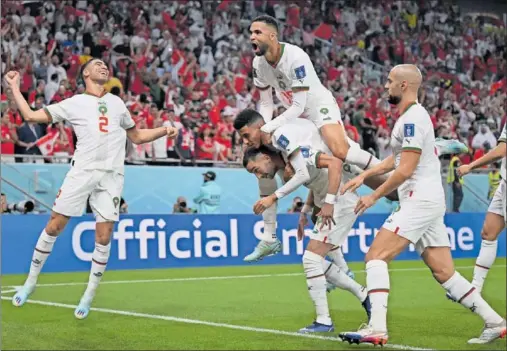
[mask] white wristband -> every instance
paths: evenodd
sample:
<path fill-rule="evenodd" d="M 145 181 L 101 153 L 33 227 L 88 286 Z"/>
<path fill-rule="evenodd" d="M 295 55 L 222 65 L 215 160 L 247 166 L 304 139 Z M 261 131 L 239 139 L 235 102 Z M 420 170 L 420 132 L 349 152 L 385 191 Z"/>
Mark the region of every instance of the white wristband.
<path fill-rule="evenodd" d="M 309 205 L 307 205 L 306 202 L 302 208 L 301 212 L 307 214 L 311 214 L 313 211 L 313 207 Z"/>
<path fill-rule="evenodd" d="M 327 193 L 324 202 L 330 204 L 335 204 L 337 199 L 337 195 Z"/>

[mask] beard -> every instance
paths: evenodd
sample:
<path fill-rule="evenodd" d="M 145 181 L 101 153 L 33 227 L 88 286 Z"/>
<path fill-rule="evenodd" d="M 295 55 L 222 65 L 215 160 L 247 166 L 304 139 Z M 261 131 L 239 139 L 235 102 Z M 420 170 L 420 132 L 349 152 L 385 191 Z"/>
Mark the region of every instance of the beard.
<path fill-rule="evenodd" d="M 401 101 L 401 96 L 389 95 L 388 100 L 389 103 L 393 105 L 398 105 Z"/>
<path fill-rule="evenodd" d="M 268 49 L 268 44 L 264 43 L 258 43 L 260 44 L 255 44 L 255 45 L 258 49 L 254 52 L 256 56 L 264 56 L 266 53 Z"/>

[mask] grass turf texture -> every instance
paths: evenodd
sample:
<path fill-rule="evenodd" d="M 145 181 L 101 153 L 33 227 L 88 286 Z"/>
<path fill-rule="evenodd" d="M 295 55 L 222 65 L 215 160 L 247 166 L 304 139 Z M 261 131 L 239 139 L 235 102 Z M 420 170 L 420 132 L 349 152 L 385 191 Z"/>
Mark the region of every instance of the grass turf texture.
<path fill-rule="evenodd" d="M 192 268 L 159 270 L 107 271 L 103 281 L 133 281 L 119 284 L 102 284 L 99 289 L 93 307 L 152 315 L 172 317 L 279 331 L 294 332 L 314 321 L 314 307 L 308 295 L 301 265 L 253 265 L 238 267 Z M 371 345 L 351 345 L 335 340 L 315 339 L 292 335 L 275 334 L 257 330 L 239 330 L 219 325 L 206 325 L 141 316 L 121 315 L 92 310 L 86 320 L 74 319 L 72 308 L 39 305 L 28 303 L 20 308 L 13 307 L 10 300 L 2 300 L 2 349 L 80 350 L 117 349 L 177 349 L 208 350 L 212 349 L 289 350 L 327 349 L 338 350 L 372 350 Z M 435 349 L 506 350 L 505 339 L 486 345 L 467 345 L 467 340 L 480 334 L 483 324 L 480 318 L 463 307 L 446 299 L 444 291 L 420 261 L 396 261 L 391 264 L 391 290 L 388 319 L 390 344 L 399 349 L 405 346 Z M 88 278 L 88 273 L 41 274 L 39 284 L 75 282 L 79 285 L 51 286 L 40 286 L 30 298 L 34 300 L 72 305 L 78 304 Z M 365 319 L 365 314 L 359 302 L 349 293 L 337 289 L 328 295 L 332 318 L 335 324 L 335 333 L 319 334 L 328 337 L 337 337 L 338 332 L 355 330 Z M 497 259 L 489 274 L 483 293 L 488 302 L 502 315 L 506 315 L 506 259 Z M 168 279 L 200 277 L 241 276 L 245 275 L 275 275 L 271 276 L 244 278 L 147 282 L 133 282 L 137 280 Z M 25 275 L 9 275 L 2 277 L 2 292 L 24 283 Z M 474 260 L 455 260 L 459 270 L 466 278 L 471 279 Z M 356 280 L 365 284 L 364 264 L 355 263 L 350 266 L 356 273 Z M 3 298 L 13 296 L 14 292 L 3 293 Z"/>

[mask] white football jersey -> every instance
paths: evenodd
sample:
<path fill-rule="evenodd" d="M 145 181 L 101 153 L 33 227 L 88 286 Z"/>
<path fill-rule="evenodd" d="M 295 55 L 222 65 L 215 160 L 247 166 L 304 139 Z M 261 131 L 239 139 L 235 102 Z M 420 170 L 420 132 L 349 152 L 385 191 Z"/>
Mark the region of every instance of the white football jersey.
<path fill-rule="evenodd" d="M 412 151 L 421 153 L 419 162 L 412 176 L 399 186 L 398 192 L 401 203 L 411 197 L 418 200 L 429 201 L 445 205 L 444 188 L 443 190 L 441 175 L 441 167 L 436 150 L 433 124 L 428 113 L 424 107 L 418 103 L 414 103 L 401 115 L 394 125 L 391 137 L 391 145 L 395 162 L 395 167 L 399 167 L 402 151 Z"/>
<path fill-rule="evenodd" d="M 281 56 L 276 66 L 272 66 L 263 56 L 256 56 L 253 61 L 253 71 L 254 83 L 258 88 L 263 89 L 270 87 L 274 88 L 277 96 L 286 109 L 292 105 L 292 91 L 304 90 L 308 91 L 307 101 L 305 109 L 305 114 L 314 112 L 313 110 L 318 109 L 324 104 L 336 104 L 336 101 L 330 91 L 322 85 L 308 54 L 298 46 L 281 42 Z"/>
<path fill-rule="evenodd" d="M 124 166 L 126 142 L 126 130 L 136 126 L 124 102 L 118 96 L 108 93 L 101 97 L 86 94 L 79 94 L 55 104 L 45 107 L 45 111 L 51 116 L 53 123 L 68 121 L 73 127 L 77 137 L 76 151 L 73 157 L 74 167 L 87 170 L 101 170 L 114 171 L 124 174 Z"/>
<path fill-rule="evenodd" d="M 501 171 L 500 173 L 503 180 L 507 181 L 507 168 L 506 170 L 507 164 L 507 156 L 505 156 L 502 158 L 501 167 Z M 502 132 L 498 140 L 498 142 L 502 142 L 507 143 L 507 132 L 506 130 L 507 122 L 506 125 L 504 125 Z"/>
<path fill-rule="evenodd" d="M 313 123 L 305 119 L 298 118 L 279 127 L 272 135 L 272 145 L 280 151 L 287 158 L 294 152 L 299 150 L 305 159 L 308 171 L 310 175 L 310 179 L 304 186 L 314 191 L 314 198 L 315 206 L 320 207 L 324 204 L 324 200 L 327 193 L 328 185 L 328 173 L 327 169 L 317 168 L 317 158 L 320 153 L 333 154 L 322 140 L 318 131 Z M 344 163 L 342 170 L 342 177 L 340 186 L 361 173 L 361 171 L 358 167 Z"/>

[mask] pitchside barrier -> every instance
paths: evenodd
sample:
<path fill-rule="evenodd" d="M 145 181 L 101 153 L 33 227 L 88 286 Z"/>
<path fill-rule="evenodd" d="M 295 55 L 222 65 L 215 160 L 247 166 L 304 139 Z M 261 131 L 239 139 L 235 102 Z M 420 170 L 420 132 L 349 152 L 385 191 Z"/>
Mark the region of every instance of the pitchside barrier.
<path fill-rule="evenodd" d="M 124 215 L 116 225 L 113 236 L 111 254 L 108 264 L 108 269 L 115 270 L 210 266 L 243 265 L 253 265 L 242 260 L 254 248 L 263 230 L 262 217 L 252 215 Z M 2 215 L 1 220 L 1 274 L 28 273 L 34 246 L 48 219 L 48 215 Z M 94 245 L 94 220 L 90 215 L 79 218 L 73 218 L 59 238 L 44 268 L 45 272 L 89 271 Z M 478 255 L 481 241 L 480 232 L 485 215 L 476 213 L 447 214 L 445 220 L 454 258 L 473 258 Z M 360 217 L 355 224 L 342 248 L 348 262 L 362 261 L 376 233 L 386 218 L 386 214 L 368 214 Z M 283 244 L 283 251 L 256 264 L 288 264 L 299 263 L 308 239 L 298 242 L 296 238 L 298 215 L 278 215 L 277 234 Z M 416 260 L 418 256 L 412 245 L 397 258 L 403 260 Z M 499 238 L 498 257 L 506 257 L 506 240 L 504 232 Z M 311 233 L 310 225 L 306 230 L 307 235 Z"/>

